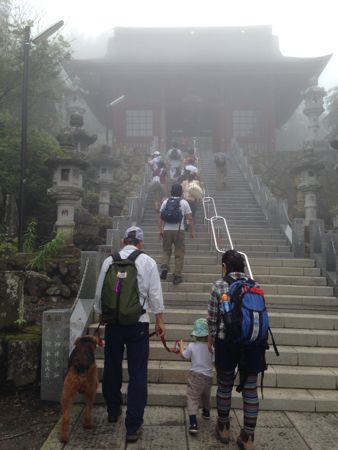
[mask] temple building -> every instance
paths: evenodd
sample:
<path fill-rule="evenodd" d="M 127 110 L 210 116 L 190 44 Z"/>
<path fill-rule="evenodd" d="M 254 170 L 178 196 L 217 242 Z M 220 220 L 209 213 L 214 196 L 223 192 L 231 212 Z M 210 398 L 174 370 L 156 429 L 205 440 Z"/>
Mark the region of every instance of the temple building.
<path fill-rule="evenodd" d="M 272 34 L 272 26 L 255 26 L 251 27 L 183 28 L 117 28 L 109 42 L 105 57 L 100 59 L 74 60 L 69 63 L 66 71 L 79 77 L 86 96 L 86 101 L 97 118 L 113 135 L 117 142 L 128 145 L 139 144 L 150 145 L 155 142 L 161 150 L 167 149 L 173 140 L 177 140 L 181 146 L 189 145 L 193 137 L 197 137 L 200 143 L 217 151 L 228 149 L 233 137 L 250 150 L 258 147 L 273 150 L 275 146 L 275 130 L 286 122 L 302 100 L 302 93 L 308 88 L 311 79 L 318 78 L 330 59 L 330 55 L 306 58 L 284 56 L 280 53 L 278 38 Z M 108 103 L 123 95 L 124 99 L 114 107 L 107 108 Z"/>

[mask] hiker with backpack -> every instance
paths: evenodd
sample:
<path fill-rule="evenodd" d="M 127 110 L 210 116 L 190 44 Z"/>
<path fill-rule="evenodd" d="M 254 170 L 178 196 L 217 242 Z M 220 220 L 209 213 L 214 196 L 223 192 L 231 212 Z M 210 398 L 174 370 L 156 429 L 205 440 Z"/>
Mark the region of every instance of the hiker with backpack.
<path fill-rule="evenodd" d="M 183 197 L 189 204 L 192 214 L 193 221 L 195 224 L 195 218 L 198 205 L 202 200 L 203 196 L 203 190 L 197 177 L 197 168 L 196 171 L 188 171 L 187 179 L 183 180 L 181 184 L 183 191 Z M 193 167 L 192 165 L 188 167 Z"/>
<path fill-rule="evenodd" d="M 227 161 L 229 160 L 229 156 L 224 152 L 218 152 L 214 154 L 214 161 L 216 168 L 216 190 L 220 190 L 224 189 L 226 180 L 227 168 Z"/>
<path fill-rule="evenodd" d="M 153 177 L 150 183 L 149 187 L 149 191 L 154 192 L 155 196 L 155 212 L 159 213 L 160 206 L 164 198 L 168 198 L 168 173 L 164 161 L 160 161 L 157 168 L 153 172 Z"/>
<path fill-rule="evenodd" d="M 266 352 L 269 326 L 267 311 L 265 307 L 264 294 L 257 284 L 246 276 L 244 257 L 235 250 L 229 250 L 222 255 L 222 264 L 223 278 L 215 282 L 212 288 L 208 307 L 209 351 L 215 353 L 215 365 L 217 373 L 217 389 L 216 400 L 218 416 L 216 427 L 216 437 L 223 443 L 228 444 L 230 437 L 230 422 L 231 394 L 235 379 L 235 372 L 238 367 L 240 379 L 239 384 L 236 390 L 242 393 L 244 423 L 237 440 L 237 445 L 244 450 L 254 450 L 254 435 L 257 419 L 259 405 L 257 391 L 257 379 L 259 372 L 263 375 L 267 367 L 265 357 Z"/>
<path fill-rule="evenodd" d="M 167 153 L 166 158 L 168 162 L 170 178 L 172 181 L 177 182 L 178 178 L 181 176 L 182 172 L 183 153 L 182 152 L 178 147 L 178 143 L 174 142 L 172 147 Z"/>
<path fill-rule="evenodd" d="M 148 164 L 150 167 L 153 173 L 153 177 L 154 175 L 154 170 L 155 172 L 158 168 L 159 164 L 161 160 L 161 155 L 159 151 L 154 151 L 151 156 L 151 158 L 148 162 Z"/>
<path fill-rule="evenodd" d="M 163 241 L 163 254 L 160 277 L 163 281 L 167 278 L 172 250 L 172 246 L 174 246 L 175 260 L 175 267 L 173 275 L 173 284 L 178 286 L 182 281 L 182 272 L 184 264 L 185 248 L 185 242 L 184 221 L 186 220 L 188 224 L 191 239 L 194 239 L 194 228 L 191 210 L 188 202 L 181 197 L 183 192 L 181 184 L 174 184 L 171 189 L 171 196 L 162 203 L 160 210 L 160 219 L 159 236 Z"/>
<path fill-rule="evenodd" d="M 127 401 L 127 409 L 125 421 L 127 442 L 136 442 L 140 435 L 140 428 L 143 422 L 144 409 L 147 402 L 147 370 L 149 354 L 149 321 L 148 308 L 154 313 L 156 322 L 155 327 L 156 334 L 161 337 L 165 335 L 165 326 L 163 316 L 164 308 L 162 290 L 157 265 L 155 261 L 141 250 L 144 244 L 143 239 L 143 232 L 141 228 L 134 226 L 127 229 L 124 235 L 122 250 L 113 254 L 104 260 L 98 279 L 95 296 L 95 312 L 100 315 L 100 323 L 105 324 L 104 368 L 102 386 L 103 395 L 107 406 L 108 422 L 116 423 L 122 413 L 122 363 L 124 350 L 126 346 L 129 378 Z"/>

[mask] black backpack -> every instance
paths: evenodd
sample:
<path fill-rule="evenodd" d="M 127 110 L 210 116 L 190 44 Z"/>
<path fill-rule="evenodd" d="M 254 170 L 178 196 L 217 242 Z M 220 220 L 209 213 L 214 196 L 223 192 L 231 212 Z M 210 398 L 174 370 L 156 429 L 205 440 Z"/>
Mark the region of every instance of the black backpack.
<path fill-rule="evenodd" d="M 170 197 L 167 201 L 165 206 L 163 210 L 160 215 L 161 218 L 164 222 L 176 224 L 177 223 L 181 223 L 183 216 L 180 206 L 181 198 L 176 198 Z"/>
<path fill-rule="evenodd" d="M 129 255 L 127 259 L 122 259 L 118 252 L 112 254 L 113 261 L 106 274 L 103 284 L 101 295 L 102 318 L 101 319 L 102 323 L 109 324 L 132 325 L 137 323 L 141 315 L 145 313 L 144 307 L 145 299 L 142 306 L 140 302 L 140 295 L 137 280 L 137 269 L 135 263 L 136 258 L 144 252 L 136 250 Z"/>
<path fill-rule="evenodd" d="M 169 159 L 174 160 L 178 160 L 180 159 L 180 155 L 178 149 L 174 148 L 170 151 L 169 155 Z"/>

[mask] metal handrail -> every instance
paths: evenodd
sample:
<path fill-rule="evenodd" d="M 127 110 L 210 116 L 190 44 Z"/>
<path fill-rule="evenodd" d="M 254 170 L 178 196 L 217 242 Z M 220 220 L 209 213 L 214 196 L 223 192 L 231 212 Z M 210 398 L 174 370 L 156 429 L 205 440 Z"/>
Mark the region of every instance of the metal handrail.
<path fill-rule="evenodd" d="M 214 216 L 212 217 L 211 217 L 210 221 L 214 243 L 216 251 L 220 253 L 224 253 L 226 251 L 223 247 L 223 249 L 219 249 L 216 235 L 214 222 L 221 220 L 223 223 L 225 227 L 231 249 L 233 250 L 234 248 L 233 244 L 229 230 L 226 220 L 223 216 Z M 253 278 L 253 276 L 251 268 L 248 257 L 245 252 L 238 251 L 238 253 L 242 255 L 245 259 L 246 265 L 250 278 Z"/>
<path fill-rule="evenodd" d="M 202 202 L 204 213 L 204 219 L 209 222 L 210 222 L 211 218 L 215 216 L 218 216 L 216 207 L 215 203 L 214 198 L 210 196 L 205 196 L 207 197 L 203 197 Z M 208 212 L 206 210 L 206 208 L 210 206 L 211 203 L 214 213 L 210 218 Z"/>

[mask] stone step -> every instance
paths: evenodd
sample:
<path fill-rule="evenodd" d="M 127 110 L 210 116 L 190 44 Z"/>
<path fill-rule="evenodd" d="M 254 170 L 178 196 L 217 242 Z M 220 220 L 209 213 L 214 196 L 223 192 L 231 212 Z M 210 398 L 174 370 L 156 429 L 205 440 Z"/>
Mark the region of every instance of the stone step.
<path fill-rule="evenodd" d="M 252 266 L 251 264 L 251 269 L 253 273 L 254 277 L 258 275 L 267 275 L 290 276 L 296 276 L 319 277 L 321 273 L 320 268 L 286 267 L 270 267 Z M 184 269 L 184 274 L 191 273 L 197 273 L 202 274 L 207 273 L 215 275 L 219 275 L 221 270 L 220 264 L 206 265 L 201 265 L 185 264 Z"/>
<path fill-rule="evenodd" d="M 319 277 L 293 276 L 271 275 L 260 275 L 255 272 L 255 279 L 260 285 L 267 284 L 289 285 L 310 286 L 327 286 L 327 282 L 326 277 Z M 194 282 L 207 283 L 212 284 L 219 277 L 219 273 L 205 273 L 197 272 L 193 273 L 184 271 L 184 282 Z M 172 281 L 172 274 L 169 274 L 167 280 L 168 282 Z"/>
<path fill-rule="evenodd" d="M 267 296 L 272 295 L 305 296 L 333 296 L 333 288 L 329 286 L 313 286 L 299 285 L 301 286 L 282 284 L 261 284 L 261 286 Z M 162 288 L 163 292 L 171 292 L 176 293 L 176 292 L 199 293 L 210 292 L 210 283 L 196 282 L 184 282 L 175 286 L 171 283 L 167 282 L 162 282 Z"/>
<path fill-rule="evenodd" d="M 305 311 L 310 310 L 318 311 L 321 313 L 325 313 L 328 311 L 337 311 L 338 305 L 337 299 L 332 296 L 317 296 L 283 295 L 266 295 L 266 304 L 269 309 L 272 308 L 294 311 L 295 310 Z M 168 291 L 170 292 L 164 292 L 164 300 L 167 307 L 179 308 L 184 307 L 192 308 L 193 307 L 203 308 L 207 305 L 210 293 L 180 292 Z"/>
<path fill-rule="evenodd" d="M 278 328 L 324 330 L 334 330 L 338 331 L 338 306 L 336 310 L 336 315 L 319 314 L 291 313 L 269 311 L 270 326 L 273 328 Z M 168 308 L 165 312 L 165 322 L 173 327 L 176 325 L 186 325 L 191 327 L 195 320 L 206 315 L 206 307 L 197 310 L 193 310 L 185 308 Z M 92 323 L 89 328 L 90 333 L 94 333 L 99 323 Z M 150 317 L 151 323 L 154 323 L 154 316 L 150 312 Z"/>
<path fill-rule="evenodd" d="M 278 254 L 276 252 L 258 251 L 246 251 L 242 247 L 241 249 L 237 249 L 246 253 L 248 257 L 250 262 L 252 258 L 272 258 L 277 257 L 285 259 L 289 258 L 293 258 L 293 254 L 290 250 L 286 252 L 279 251 Z M 196 250 L 192 248 L 186 253 L 185 258 L 190 256 L 192 257 L 201 255 L 201 250 Z M 150 257 L 151 256 L 156 259 L 161 260 L 161 254 L 157 253 L 161 250 L 161 246 L 150 253 Z M 215 254 L 215 250 L 204 251 L 204 256 L 209 256 L 213 257 Z M 221 254 L 219 253 L 220 261 L 221 259 Z"/>
<path fill-rule="evenodd" d="M 307 389 L 325 389 L 333 390 L 337 388 L 337 378 L 338 372 L 337 368 L 326 368 L 303 366 L 287 366 L 269 365 L 264 377 L 264 386 L 272 388 L 287 388 L 292 389 L 296 388 Z M 160 361 L 150 360 L 148 364 L 148 382 L 153 383 L 168 384 L 172 383 L 179 384 L 186 384 L 190 363 L 182 360 L 178 356 L 176 361 Z M 99 380 L 102 381 L 103 365 L 103 360 L 97 360 Z M 127 382 L 128 378 L 127 362 L 123 360 L 123 381 Z M 216 376 L 214 371 L 213 381 L 214 385 L 216 381 Z M 234 384 L 239 384 L 238 375 Z"/>
<path fill-rule="evenodd" d="M 237 248 L 241 251 L 249 254 L 255 252 L 270 253 L 278 255 L 280 253 L 291 253 L 289 245 L 238 245 Z M 210 251 L 210 244 L 200 244 L 198 240 L 191 240 L 188 235 L 185 243 L 186 253 L 188 255 L 190 250 L 194 250 L 194 253 Z M 157 243 L 145 242 L 144 249 L 146 252 L 151 253 L 155 251 L 162 247 L 161 243 L 158 239 Z M 225 242 L 221 240 L 217 245 L 229 247 Z"/>
<path fill-rule="evenodd" d="M 325 347 L 321 348 L 317 347 L 287 346 L 278 345 L 279 356 L 277 357 L 272 347 L 267 350 L 266 357 L 268 364 L 288 366 L 297 366 L 302 367 L 306 366 L 323 368 L 324 367 L 338 368 L 338 349 Z M 177 361 L 177 356 L 175 353 L 164 351 L 162 342 L 150 340 L 150 360 L 159 361 Z M 97 348 L 96 355 L 97 360 L 103 359 L 103 352 L 102 348 Z M 167 341 L 168 348 L 173 348 L 174 344 L 174 341 Z"/>
<path fill-rule="evenodd" d="M 338 330 L 303 329 L 289 328 L 283 328 L 273 327 L 273 334 L 277 345 L 284 346 L 320 347 L 334 348 L 338 347 Z M 166 324 L 166 339 L 169 341 L 174 341 L 177 339 L 182 339 L 185 341 L 191 341 L 191 335 L 192 325 L 176 324 Z M 102 335 L 103 333 L 103 327 L 101 327 Z"/>
<path fill-rule="evenodd" d="M 338 390 L 297 389 L 267 388 L 264 389 L 264 399 L 260 399 L 260 410 L 279 411 L 326 412 L 338 412 Z M 183 384 L 158 384 L 148 383 L 148 397 L 147 404 L 157 406 L 179 406 L 184 407 L 186 404 L 186 386 Z M 242 409 L 242 396 L 233 389 L 232 408 Z M 101 384 L 100 384 L 97 391 L 96 400 L 97 403 L 104 403 Z M 216 407 L 215 399 L 216 387 L 212 387 L 212 407 Z M 125 394 L 126 390 L 126 385 L 124 384 L 121 391 Z"/>
<path fill-rule="evenodd" d="M 233 244 L 235 248 L 246 247 L 254 247 L 277 246 L 290 247 L 286 244 L 286 240 L 281 236 L 277 238 L 276 237 L 272 238 L 263 239 L 259 238 L 253 239 L 241 239 L 239 238 L 235 239 L 231 236 Z M 186 245 L 190 244 L 193 245 L 210 245 L 211 237 L 202 238 L 198 232 L 193 241 L 189 240 L 189 236 L 187 235 Z M 152 234 L 154 235 L 147 237 L 149 238 L 144 237 L 145 245 L 152 245 L 160 243 L 157 233 L 156 235 Z M 220 245 L 224 245 L 229 243 L 228 237 L 221 235 L 218 241 Z"/>
<path fill-rule="evenodd" d="M 315 264 L 313 259 L 295 258 L 264 258 L 254 257 L 249 260 L 251 267 L 291 267 L 314 268 Z M 221 268 L 221 257 L 217 261 L 217 256 L 215 252 L 211 255 L 185 255 L 185 265 L 193 264 L 194 265 L 199 264 L 203 265 L 218 264 Z M 151 256 L 160 263 L 161 261 L 162 254 L 152 254 Z"/>
<path fill-rule="evenodd" d="M 280 355 L 277 357 L 272 347 L 270 347 L 266 354 L 267 363 L 275 365 L 301 366 L 320 367 L 320 368 L 327 367 L 338 368 L 338 349 L 334 348 L 328 348 L 292 346 L 285 346 L 279 345 L 278 350 Z M 155 360 L 160 360 L 177 361 L 177 355 L 173 353 L 163 352 L 163 346 L 161 342 L 151 342 L 150 347 L 150 359 Z M 168 348 L 173 348 L 175 342 L 167 342 Z"/>
<path fill-rule="evenodd" d="M 260 227 L 245 226 L 243 227 L 237 227 L 233 228 L 232 232 L 237 234 L 243 236 L 243 232 L 245 235 L 254 233 L 259 234 L 264 236 L 268 233 L 275 233 L 281 236 L 281 232 L 279 228 L 275 227 L 274 228 L 270 226 Z M 150 233 L 157 232 L 158 228 L 157 221 L 152 224 L 145 224 L 141 222 L 141 225 L 140 225 L 145 233 Z M 208 232 L 207 222 L 204 224 L 198 224 L 195 229 L 203 233 Z M 231 231 L 231 225 L 230 227 L 230 233 Z"/>

